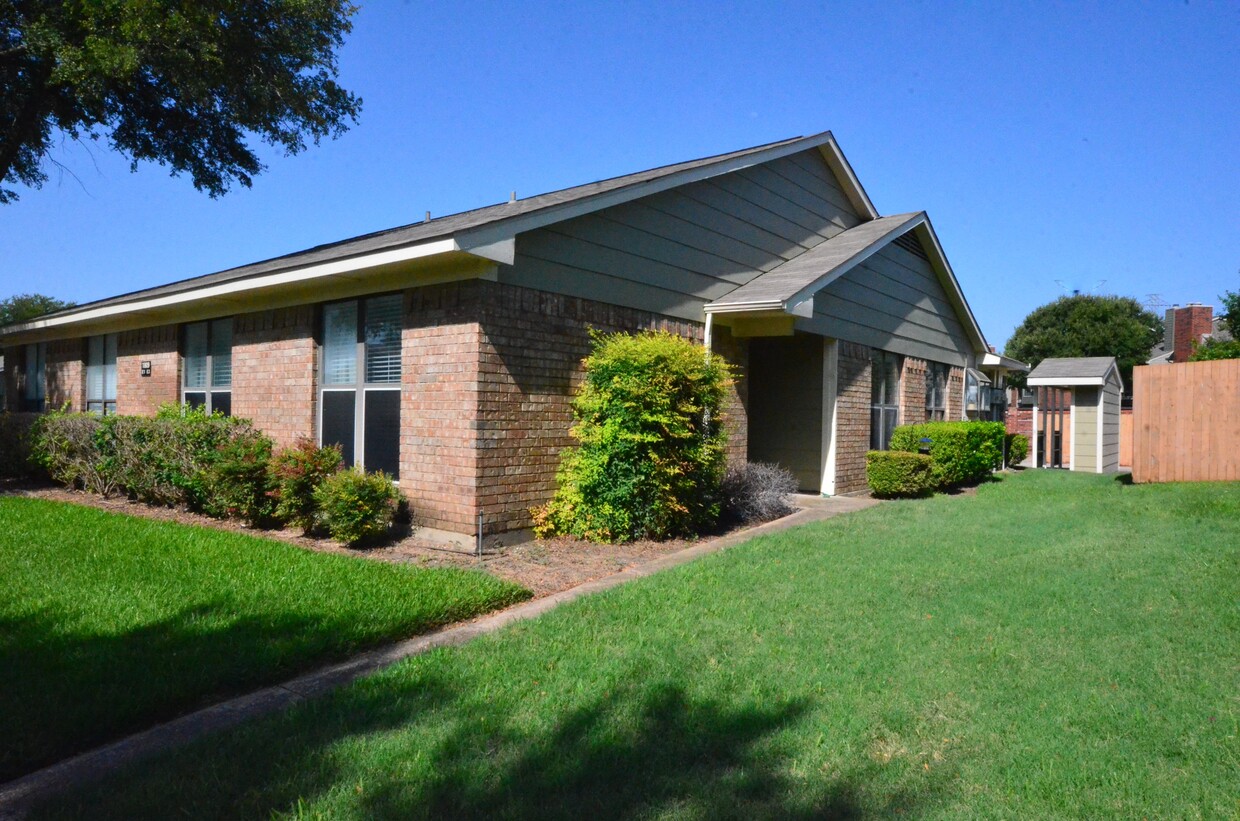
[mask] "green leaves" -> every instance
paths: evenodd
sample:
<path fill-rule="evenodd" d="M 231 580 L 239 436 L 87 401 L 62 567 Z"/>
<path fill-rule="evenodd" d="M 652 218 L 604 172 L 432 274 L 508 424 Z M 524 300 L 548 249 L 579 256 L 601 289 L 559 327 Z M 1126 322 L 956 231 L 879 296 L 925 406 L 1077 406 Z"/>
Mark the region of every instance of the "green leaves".
<path fill-rule="evenodd" d="M 707 356 L 703 348 L 664 331 L 595 337 L 594 352 L 584 360 L 585 380 L 574 402 L 575 423 L 570 433 L 581 445 L 565 450 L 557 476 L 559 488 L 551 503 L 533 512 L 539 536 L 565 533 L 601 542 L 694 535 L 716 524 L 719 513 L 718 490 L 723 471 L 725 438 L 719 414 L 731 376 L 731 367 L 718 356 Z"/>
<path fill-rule="evenodd" d="M 338 136 L 360 112 L 361 101 L 336 83 L 336 51 L 349 31 L 355 7 L 342 0 L 122 0 L 51 3 L 17 0 L 0 5 L 0 185 L 22 184 L 37 187 L 47 178 L 41 167 L 57 131 L 75 137 L 107 138 L 113 148 L 130 157 L 133 166 L 146 159 L 170 167 L 174 175 L 188 172 L 197 188 L 218 197 L 235 182 L 248 187 L 263 167 L 248 142 L 252 135 L 293 155 L 326 136 Z M 16 190 L 0 187 L 0 204 L 18 199 Z"/>
<path fill-rule="evenodd" d="M 1005 349 L 1007 355 L 1035 366 L 1044 359 L 1055 357 L 1115 356 L 1125 383 L 1130 386 L 1133 367 L 1146 361 L 1153 346 L 1161 339 L 1163 332 L 1162 320 L 1130 297 L 1077 295 L 1058 299 L 1031 312 L 1013 334 Z M 1014 376 L 1013 383 L 1020 383 L 1022 377 Z"/>

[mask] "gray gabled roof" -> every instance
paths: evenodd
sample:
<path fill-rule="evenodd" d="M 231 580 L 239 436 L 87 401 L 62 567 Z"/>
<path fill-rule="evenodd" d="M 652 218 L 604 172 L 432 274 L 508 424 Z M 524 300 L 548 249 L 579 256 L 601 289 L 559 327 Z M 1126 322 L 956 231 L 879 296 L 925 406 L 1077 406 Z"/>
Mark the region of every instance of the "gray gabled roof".
<path fill-rule="evenodd" d="M 752 165 L 788 153 L 835 143 L 832 134 L 828 131 L 808 136 L 792 138 L 732 152 L 669 165 L 581 185 L 350 238 L 250 264 L 75 306 L 71 309 L 39 317 L 40 321 L 158 298 L 308 266 L 334 262 L 444 239 L 459 239 L 468 234 L 481 245 L 504 234 L 528 230 L 538 222 L 552 222 L 568 207 L 606 199 L 600 208 L 630 191 L 634 197 L 643 195 L 650 186 L 664 180 L 675 185 L 677 176 L 699 175 L 717 166 L 720 174 L 734 169 L 737 163 L 752 159 Z M 852 180 L 865 210 L 877 215 L 860 185 Z M 21 329 L 17 326 L 0 331 Z"/>
<path fill-rule="evenodd" d="M 1071 385 L 1103 385 L 1113 371 L 1118 379 L 1118 366 L 1115 357 L 1075 357 L 1073 358 L 1048 358 L 1039 363 L 1028 375 L 1027 384 L 1034 386 Z"/>
<path fill-rule="evenodd" d="M 862 223 L 831 238 L 766 272 L 707 306 L 707 313 L 723 313 L 756 310 L 787 310 L 808 298 L 831 281 L 849 270 L 888 242 L 906 231 L 924 212 L 883 217 Z"/>

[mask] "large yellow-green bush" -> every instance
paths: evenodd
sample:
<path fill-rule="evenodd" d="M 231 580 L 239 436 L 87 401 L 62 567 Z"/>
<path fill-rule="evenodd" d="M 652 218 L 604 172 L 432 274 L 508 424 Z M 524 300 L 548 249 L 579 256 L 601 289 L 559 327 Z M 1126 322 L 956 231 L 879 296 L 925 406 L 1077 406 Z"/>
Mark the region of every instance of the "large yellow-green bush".
<path fill-rule="evenodd" d="M 548 504 L 533 511 L 538 535 L 568 534 L 601 542 L 694 535 L 716 526 L 720 514 L 719 489 L 724 467 L 725 435 L 720 411 L 731 377 L 731 367 L 718 355 L 709 356 L 702 347 L 663 331 L 595 336 L 593 351 L 584 361 L 585 379 L 573 403 L 575 423 L 570 431 L 579 444 L 562 453 L 556 494 Z"/>

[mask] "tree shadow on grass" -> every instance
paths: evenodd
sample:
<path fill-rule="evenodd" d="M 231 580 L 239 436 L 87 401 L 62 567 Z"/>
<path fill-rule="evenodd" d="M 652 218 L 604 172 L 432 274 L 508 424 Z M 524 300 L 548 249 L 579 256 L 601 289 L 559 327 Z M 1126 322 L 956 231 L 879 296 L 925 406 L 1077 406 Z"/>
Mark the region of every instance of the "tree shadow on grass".
<path fill-rule="evenodd" d="M 796 774 L 777 736 L 808 717 L 808 705 L 801 701 L 762 705 L 689 695 L 680 687 L 633 678 L 605 694 L 522 725 L 514 704 L 502 697 L 490 702 L 458 684 L 424 673 L 416 676 L 405 671 L 366 680 L 332 697 L 199 745 L 172 758 L 167 767 L 138 768 L 125 783 L 106 783 L 56 809 L 67 818 L 88 810 L 96 817 L 136 818 L 158 807 L 162 814 L 201 818 L 343 815 L 371 818 L 624 818 L 647 817 L 845 819 L 915 813 L 935 796 L 940 779 L 922 778 L 914 789 L 881 785 L 877 764 L 867 758 L 849 772 Z"/>
<path fill-rule="evenodd" d="M 229 696 L 283 680 L 305 668 L 310 661 L 325 662 L 346 656 L 358 648 L 338 638 L 343 626 L 279 611 L 262 617 L 237 617 L 237 608 L 223 601 L 187 607 L 163 620 L 115 633 L 77 633 L 53 613 L 39 612 L 0 618 L 0 783 Z"/>

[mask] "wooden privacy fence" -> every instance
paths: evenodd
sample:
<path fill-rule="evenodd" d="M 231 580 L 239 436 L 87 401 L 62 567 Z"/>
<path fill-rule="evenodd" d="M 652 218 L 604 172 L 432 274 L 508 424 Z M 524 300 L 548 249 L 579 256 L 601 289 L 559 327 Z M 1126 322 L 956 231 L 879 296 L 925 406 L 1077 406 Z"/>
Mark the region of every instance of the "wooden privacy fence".
<path fill-rule="evenodd" d="M 1213 361 L 1138 367 L 1134 369 L 1133 425 L 1133 481 L 1138 482 L 1205 481 L 1240 481 L 1240 360 Z"/>

